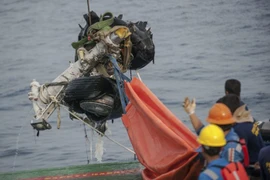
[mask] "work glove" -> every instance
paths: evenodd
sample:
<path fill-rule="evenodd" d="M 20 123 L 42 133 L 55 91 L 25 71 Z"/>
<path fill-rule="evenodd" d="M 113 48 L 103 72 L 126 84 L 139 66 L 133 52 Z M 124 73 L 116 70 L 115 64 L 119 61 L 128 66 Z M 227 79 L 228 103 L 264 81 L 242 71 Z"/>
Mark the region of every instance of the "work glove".
<path fill-rule="evenodd" d="M 186 97 L 182 105 L 183 105 L 184 109 L 187 113 L 189 115 L 191 115 L 195 113 L 196 103 L 196 101 L 194 97 L 190 103 L 190 101 L 188 97 Z"/>

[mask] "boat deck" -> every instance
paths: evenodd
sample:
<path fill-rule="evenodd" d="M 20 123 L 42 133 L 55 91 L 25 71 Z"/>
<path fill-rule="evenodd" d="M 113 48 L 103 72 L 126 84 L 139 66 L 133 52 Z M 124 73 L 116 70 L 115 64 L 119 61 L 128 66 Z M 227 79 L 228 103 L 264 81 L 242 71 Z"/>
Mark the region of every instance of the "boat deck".
<path fill-rule="evenodd" d="M 7 180 L 48 180 L 81 179 L 97 179 L 110 180 L 114 179 L 121 180 L 140 180 L 142 179 L 141 175 L 141 171 L 144 167 L 138 162 L 121 162 L 119 163 L 109 163 L 93 164 L 77 166 L 73 166 L 61 168 L 43 169 L 36 170 L 24 171 L 5 173 L 0 173 L 0 179 Z"/>

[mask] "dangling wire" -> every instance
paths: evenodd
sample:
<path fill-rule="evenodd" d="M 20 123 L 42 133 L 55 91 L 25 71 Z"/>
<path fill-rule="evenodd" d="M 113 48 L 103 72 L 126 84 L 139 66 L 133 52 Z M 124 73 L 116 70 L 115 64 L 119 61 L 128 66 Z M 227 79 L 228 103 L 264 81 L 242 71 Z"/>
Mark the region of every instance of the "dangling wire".
<path fill-rule="evenodd" d="M 77 119 L 84 123 L 85 124 L 96 132 L 100 134 L 116 144 L 120 146 L 130 152 L 134 154 L 135 154 L 135 152 L 127 147 L 126 147 L 118 142 L 109 137 L 105 134 L 101 132 L 89 124 L 87 123 L 82 119 L 72 112 L 68 110 L 65 106 L 61 104 L 62 107 L 73 116 Z"/>
<path fill-rule="evenodd" d="M 93 159 L 93 148 L 94 136 L 94 132 L 95 132 L 92 128 L 91 131 L 91 135 L 90 148 L 90 161 L 94 160 Z"/>
<path fill-rule="evenodd" d="M 24 122 L 22 121 L 20 129 L 17 137 L 16 144 L 16 148 L 13 162 L 12 173 L 16 172 L 15 171 L 16 164 L 17 158 L 19 154 L 19 146 L 20 138 L 22 131 L 26 124 L 30 123 L 27 121 Z M 28 117 L 30 113 L 33 109 L 32 107 L 27 113 L 26 117 L 27 116 Z"/>
<path fill-rule="evenodd" d="M 132 79 L 132 70 L 130 68 L 130 79 Z"/>
<path fill-rule="evenodd" d="M 88 153 L 87 147 L 87 143 L 90 144 L 90 142 L 87 135 L 87 131 L 85 125 L 86 124 L 83 124 L 84 128 L 85 138 L 85 142 L 86 152 L 87 160 L 87 164 L 89 164 L 90 163 Z"/>

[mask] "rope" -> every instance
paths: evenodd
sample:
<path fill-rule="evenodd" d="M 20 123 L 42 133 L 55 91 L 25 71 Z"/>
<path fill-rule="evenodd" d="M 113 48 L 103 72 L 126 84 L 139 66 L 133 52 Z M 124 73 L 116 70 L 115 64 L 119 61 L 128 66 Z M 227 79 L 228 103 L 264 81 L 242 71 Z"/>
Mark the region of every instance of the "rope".
<path fill-rule="evenodd" d="M 138 70 L 136 70 L 136 73 L 140 81 L 142 81 L 142 79 L 141 78 Z"/>
<path fill-rule="evenodd" d="M 127 147 L 126 147 L 118 142 L 112 139 L 105 134 L 101 132 L 89 124 L 85 122 L 79 117 L 74 113 L 68 110 L 64 105 L 60 104 L 63 108 L 79 120 L 81 121 L 95 131 L 108 139 L 118 145 L 130 152 L 134 154 L 135 154 L 135 152 Z"/>
<path fill-rule="evenodd" d="M 60 129 L 61 122 L 60 109 L 60 103 L 55 96 L 50 96 L 51 102 L 56 104 L 58 112 L 57 110 L 57 129 Z"/>
<path fill-rule="evenodd" d="M 58 108 L 56 109 L 58 109 L 57 118 L 57 129 L 60 129 L 61 121 L 60 111 L 60 107 L 58 104 Z"/>
<path fill-rule="evenodd" d="M 51 103 L 50 102 L 48 97 L 52 98 L 50 97 L 53 96 L 49 93 L 48 88 L 50 86 L 63 86 L 61 89 L 61 91 L 57 93 L 56 91 L 57 94 L 61 92 L 63 88 L 64 87 L 67 86 L 68 82 L 64 81 L 60 82 L 58 82 L 46 83 L 41 86 L 39 92 L 39 98 L 41 101 L 42 102 L 45 104 Z"/>
<path fill-rule="evenodd" d="M 40 92 L 39 96 L 41 101 L 45 104 L 48 104 L 50 102 L 48 98 L 46 97 L 48 96 L 51 96 L 46 85 L 42 85 L 40 88 Z M 45 94 L 44 92 L 46 91 L 47 96 Z"/>

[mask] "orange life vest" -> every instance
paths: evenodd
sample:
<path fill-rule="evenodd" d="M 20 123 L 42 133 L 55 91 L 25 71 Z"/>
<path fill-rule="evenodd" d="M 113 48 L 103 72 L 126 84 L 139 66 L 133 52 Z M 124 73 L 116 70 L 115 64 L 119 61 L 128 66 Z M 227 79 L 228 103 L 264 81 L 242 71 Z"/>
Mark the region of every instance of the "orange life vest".
<path fill-rule="evenodd" d="M 249 178 L 244 167 L 241 163 L 242 162 L 232 162 L 225 166 L 214 165 L 217 167 L 221 169 L 221 173 L 224 180 L 249 180 Z"/>

